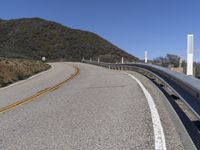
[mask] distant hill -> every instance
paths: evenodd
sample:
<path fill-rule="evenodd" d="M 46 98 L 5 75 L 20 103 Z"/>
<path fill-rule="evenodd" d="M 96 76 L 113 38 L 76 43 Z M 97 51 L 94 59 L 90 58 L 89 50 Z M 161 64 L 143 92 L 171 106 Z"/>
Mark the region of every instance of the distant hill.
<path fill-rule="evenodd" d="M 93 33 L 85 31 L 72 29 L 57 23 L 38 18 L 22 18 L 24 19 L 4 20 L 0 19 L 0 57 L 28 58 L 29 59 L 41 59 L 42 56 L 46 56 L 48 60 L 53 61 L 81 61 L 82 58 L 88 59 L 90 58 L 97 59 L 99 56 L 101 60 L 106 61 L 119 61 L 121 57 L 128 61 L 137 61 L 137 58 L 129 54 L 97 35 Z"/>

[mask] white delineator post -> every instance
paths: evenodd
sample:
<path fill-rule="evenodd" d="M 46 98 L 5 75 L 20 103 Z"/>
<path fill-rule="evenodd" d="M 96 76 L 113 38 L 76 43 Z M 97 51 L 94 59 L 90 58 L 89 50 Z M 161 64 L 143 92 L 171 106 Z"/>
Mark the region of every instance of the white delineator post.
<path fill-rule="evenodd" d="M 187 38 L 187 75 L 192 76 L 193 76 L 193 34 L 189 34 Z"/>
<path fill-rule="evenodd" d="M 98 63 L 100 63 L 100 58 L 98 56 Z"/>
<path fill-rule="evenodd" d="M 145 62 L 146 64 L 148 60 L 147 51 L 145 51 Z"/>
<path fill-rule="evenodd" d="M 122 65 L 124 62 L 124 58 L 122 56 L 121 61 Z"/>
<path fill-rule="evenodd" d="M 42 61 L 45 62 L 46 60 L 46 58 L 44 57 L 42 57 Z"/>

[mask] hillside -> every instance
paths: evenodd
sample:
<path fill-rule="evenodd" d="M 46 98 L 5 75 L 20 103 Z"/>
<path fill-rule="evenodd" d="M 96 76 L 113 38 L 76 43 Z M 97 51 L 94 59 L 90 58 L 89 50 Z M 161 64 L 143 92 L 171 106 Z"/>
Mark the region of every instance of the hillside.
<path fill-rule="evenodd" d="M 4 20 L 0 20 L 0 57 L 28 58 L 29 59 L 41 59 L 42 56 L 46 56 L 49 61 L 81 61 L 82 58 L 89 59 L 90 57 L 96 60 L 98 56 L 104 61 L 112 60 L 113 61 L 119 61 L 122 56 L 128 61 L 137 61 L 138 59 L 115 46 L 99 36 L 93 33 L 85 31 L 77 30 L 69 28 L 57 23 L 45 20 L 38 18 L 22 18 L 24 19 Z"/>
<path fill-rule="evenodd" d="M 43 63 L 39 61 L 28 60 L 20 59 L 10 59 L 0 58 L 0 87 L 2 87 L 20 80 L 22 80 L 31 76 L 42 71 L 46 70 L 50 68 L 50 65 Z"/>

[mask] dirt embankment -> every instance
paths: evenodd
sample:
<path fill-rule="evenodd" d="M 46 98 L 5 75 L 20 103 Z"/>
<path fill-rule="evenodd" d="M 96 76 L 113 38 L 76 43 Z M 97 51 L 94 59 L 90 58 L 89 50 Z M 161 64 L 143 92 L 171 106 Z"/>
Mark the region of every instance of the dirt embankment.
<path fill-rule="evenodd" d="M 0 87 L 3 87 L 20 80 L 22 80 L 27 78 L 42 71 L 44 71 L 50 68 L 50 65 L 43 63 L 39 61 L 28 60 L 22 59 L 14 59 L 0 58 Z"/>

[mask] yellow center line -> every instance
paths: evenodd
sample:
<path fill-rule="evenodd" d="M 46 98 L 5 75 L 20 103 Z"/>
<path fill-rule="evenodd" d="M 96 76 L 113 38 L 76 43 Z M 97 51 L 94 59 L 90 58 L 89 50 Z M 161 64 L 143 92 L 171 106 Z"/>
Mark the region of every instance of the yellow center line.
<path fill-rule="evenodd" d="M 38 98 L 44 95 L 46 95 L 46 94 L 56 90 L 62 86 L 66 83 L 71 80 L 76 76 L 80 74 L 80 69 L 78 67 L 74 66 L 71 67 L 74 67 L 76 70 L 76 72 L 70 76 L 70 77 L 63 81 L 51 87 L 47 88 L 44 89 L 31 96 L 13 103 L 1 108 L 0 109 L 0 113 L 3 113 L 13 109 L 17 107 L 30 102 L 37 99 Z"/>

